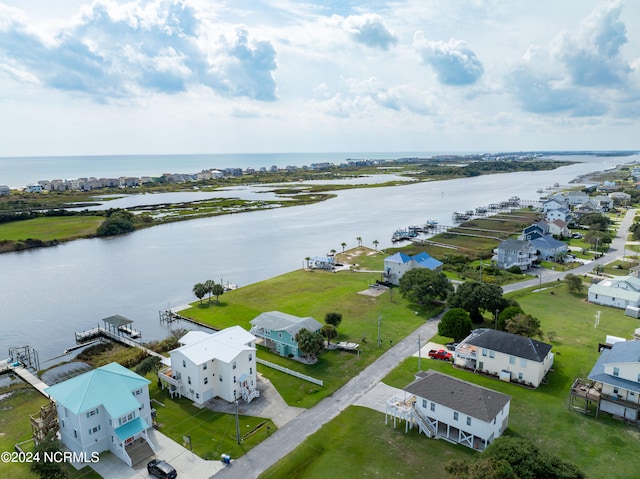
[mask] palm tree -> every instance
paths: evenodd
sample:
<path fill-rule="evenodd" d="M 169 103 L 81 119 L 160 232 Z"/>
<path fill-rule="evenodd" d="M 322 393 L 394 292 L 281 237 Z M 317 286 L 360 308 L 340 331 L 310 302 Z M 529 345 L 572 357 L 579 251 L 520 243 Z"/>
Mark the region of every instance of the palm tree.
<path fill-rule="evenodd" d="M 214 284 L 212 288 L 211 293 L 216 296 L 216 304 L 219 304 L 219 296 L 223 294 L 224 294 L 224 287 L 220 284 Z"/>
<path fill-rule="evenodd" d="M 348 245 L 344 242 L 341 243 L 343 253 L 344 253 L 345 247 Z"/>
<path fill-rule="evenodd" d="M 362 245 L 362 239 L 359 235 L 356 239 L 358 243 L 358 246 L 361 247 Z"/>
<path fill-rule="evenodd" d="M 379 241 L 378 240 L 374 240 L 373 243 L 374 246 L 377 253 L 377 248 L 379 244 Z"/>
<path fill-rule="evenodd" d="M 331 256 L 335 256 L 336 252 L 336 250 L 335 249 L 331 249 L 330 252 Z"/>
<path fill-rule="evenodd" d="M 200 304 L 202 304 L 202 299 L 207 293 L 207 289 L 205 285 L 201 283 L 198 283 L 193 286 L 193 292 L 200 301 Z"/>
<path fill-rule="evenodd" d="M 328 324 L 324 324 L 320 330 L 321 335 L 327 340 L 327 347 L 331 346 L 330 345 L 330 341 L 333 339 L 337 338 L 338 334 L 336 329 L 334 325 Z"/>
<path fill-rule="evenodd" d="M 307 256 L 306 258 L 305 256 L 306 268 L 307 269 L 309 269 L 309 262 L 311 258 Z"/>
<path fill-rule="evenodd" d="M 215 284 L 215 281 L 210 279 L 205 281 L 204 286 L 209 296 L 208 302 L 209 301 L 210 303 L 213 291 L 212 291 Z"/>

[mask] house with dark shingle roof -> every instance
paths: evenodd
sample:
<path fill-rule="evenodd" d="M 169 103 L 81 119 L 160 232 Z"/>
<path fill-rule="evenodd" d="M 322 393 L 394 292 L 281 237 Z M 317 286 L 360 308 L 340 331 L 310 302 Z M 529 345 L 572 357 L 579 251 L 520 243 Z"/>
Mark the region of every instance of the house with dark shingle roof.
<path fill-rule="evenodd" d="M 435 436 L 444 438 L 477 450 L 483 450 L 507 429 L 511 397 L 507 395 L 431 370 L 418 372 L 416 380 L 403 389 L 416 397 L 414 407 L 419 417 L 426 419 L 432 429 L 436 432 Z"/>
<path fill-rule="evenodd" d="M 551 350 L 553 346 L 528 337 L 491 329 L 476 329 L 456 347 L 454 355 L 454 364 L 458 366 L 498 377 L 502 380 L 518 382 L 537 388 L 553 365 L 554 356 Z"/>
<path fill-rule="evenodd" d="M 507 269 L 516 266 L 523 270 L 529 269 L 537 259 L 536 248 L 528 239 L 516 239 L 511 238 L 502 241 L 494 251 L 495 254 L 493 258 L 496 262 L 498 267 L 502 269 Z"/>
<path fill-rule="evenodd" d="M 594 387 L 600 391 L 600 398 L 599 409 L 613 415 L 637 422 L 640 418 L 640 341 L 627 341 L 614 343 L 610 349 L 605 347 L 587 378 L 594 382 Z"/>

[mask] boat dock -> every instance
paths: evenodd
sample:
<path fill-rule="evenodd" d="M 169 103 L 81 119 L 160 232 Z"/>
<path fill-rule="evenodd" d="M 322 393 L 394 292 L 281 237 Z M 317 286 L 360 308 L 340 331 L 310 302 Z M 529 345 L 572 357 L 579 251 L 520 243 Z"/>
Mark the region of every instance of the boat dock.
<path fill-rule="evenodd" d="M 99 326 L 88 330 L 75 332 L 75 341 L 82 345 L 86 345 L 96 339 L 103 338 L 109 339 L 127 346 L 141 349 L 150 355 L 165 359 L 165 357 L 148 348 L 138 341 L 135 340 L 122 334 L 119 334 L 106 328 L 105 328 Z"/>
<path fill-rule="evenodd" d="M 10 359 L 7 359 L 0 361 L 0 375 L 7 374 L 14 374 L 32 386 L 42 394 L 49 399 L 50 397 L 45 391 L 49 386 L 27 369 L 23 364 L 18 361 L 14 362 Z"/>
<path fill-rule="evenodd" d="M 168 309 L 169 310 L 159 311 L 159 317 L 161 323 L 166 322 L 170 324 L 176 321 L 185 321 L 216 332 L 220 330 L 216 329 L 209 325 L 188 317 L 183 316 L 172 310 Z"/>

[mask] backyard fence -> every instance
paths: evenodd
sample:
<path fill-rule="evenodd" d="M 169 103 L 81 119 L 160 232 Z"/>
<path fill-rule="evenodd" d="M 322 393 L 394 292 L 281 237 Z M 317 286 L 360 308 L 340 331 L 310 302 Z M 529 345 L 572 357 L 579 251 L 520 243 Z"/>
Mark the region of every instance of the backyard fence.
<path fill-rule="evenodd" d="M 323 381 L 312 377 L 287 368 L 258 358 L 256 358 L 256 362 L 263 365 L 293 376 L 310 382 L 318 385 L 323 386 Z"/>

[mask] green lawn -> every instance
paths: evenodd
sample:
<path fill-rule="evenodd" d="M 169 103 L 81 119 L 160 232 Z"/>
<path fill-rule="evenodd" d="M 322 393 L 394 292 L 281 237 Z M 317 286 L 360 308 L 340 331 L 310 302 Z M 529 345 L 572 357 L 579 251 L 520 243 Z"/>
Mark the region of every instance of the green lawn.
<path fill-rule="evenodd" d="M 238 445 L 236 436 L 235 415 L 215 412 L 205 408 L 200 409 L 194 406 L 192 401 L 184 398 L 178 399 L 170 399 L 167 389 L 163 390 L 158 387 L 157 380 L 152 374 L 146 377 L 151 380 L 149 391 L 153 406 L 157 412 L 157 420 L 160 425 L 158 430 L 178 443 L 183 443 L 183 436 L 191 436 L 191 443 L 194 453 L 204 459 L 213 460 L 219 460 L 222 453 L 228 454 L 235 458 L 243 455 L 262 441 L 277 428 L 271 420 L 256 417 L 240 416 L 239 420 L 242 443 Z"/>
<path fill-rule="evenodd" d="M 29 239 L 38 239 L 42 241 L 64 240 L 94 235 L 98 227 L 104 220 L 104 216 L 60 216 L 58 217 L 45 217 L 0 224 L 0 241 L 4 240 L 15 241 L 23 241 Z"/>
<path fill-rule="evenodd" d="M 40 406 L 47 403 L 47 399 L 34 389 L 25 384 L 10 393 L 10 397 L 0 400 L 0 452 L 13 452 L 15 444 L 31 439 L 32 431 L 29 417 L 39 412 Z M 29 463 L 0 463 L 0 477 L 5 477 L 13 479 L 37 479 L 38 476 L 30 472 Z M 69 465 L 65 467 L 70 479 L 99 479 L 101 476 L 87 466 L 78 471 Z M 29 442 L 23 445 L 24 451 L 33 451 L 33 443 Z"/>
<path fill-rule="evenodd" d="M 360 344 L 360 355 L 349 352 L 329 351 L 322 354 L 315 365 L 305 365 L 290 359 L 271 354 L 262 348 L 257 356 L 325 381 L 325 385 L 319 388 L 311 383 L 285 375 L 261 366 L 259 370 L 271 380 L 291 406 L 310 407 L 337 389 L 383 353 L 391 343 L 395 344 L 442 308 L 435 306 L 421 309 L 406 302 L 395 288 L 377 297 L 366 296 L 357 294 L 380 276 L 374 273 L 308 271 L 298 270 L 269 280 L 226 293 L 220 297 L 220 305 L 216 305 L 215 299 L 210 303 L 205 299 L 202 304 L 195 303 L 193 308 L 180 313 L 220 329 L 237 324 L 250 330 L 250 321 L 263 312 L 277 310 L 303 317 L 311 316 L 323 323 L 326 313 L 333 311 L 342 313 L 343 319 L 338 329 L 339 336 L 336 341 L 352 341 Z M 377 327 L 379 314 L 382 347 L 377 347 Z"/>
<path fill-rule="evenodd" d="M 607 334 L 630 338 L 639 322 L 624 315 L 623 311 L 586 303 L 586 293 L 570 294 L 562 283 L 550 283 L 541 292 L 524 291 L 512 294 L 526 312 L 540 319 L 546 340 L 550 342 L 556 355 L 553 370 L 548 377 L 549 383 L 533 390 L 454 368 L 450 363 L 422 358 L 421 369 L 434 369 L 512 396 L 508 434 L 528 437 L 543 449 L 574 463 L 591 478 L 611 477 L 622 478 L 637 477 L 640 461 L 637 451 L 640 447 L 640 429 L 615 420 L 603 413 L 597 419 L 569 410 L 569 389 L 576 377 L 586 378 L 598 356 L 597 347 Z M 303 443 L 292 453 L 264 474 L 264 478 L 319 477 L 327 471 L 346 467 L 350 475 L 356 477 L 388 477 L 423 478 L 428 464 L 428 477 L 446 476 L 442 467 L 449 460 L 476 457 L 474 451 L 439 440 L 430 440 L 414 431 L 405 435 L 403 426 L 394 430 L 384 424 L 384 416 L 374 411 L 351 407 Z M 412 357 L 407 359 L 383 380 L 387 384 L 402 388 L 412 381 L 418 368 L 418 358 Z M 599 326 L 594 328 L 596 311 L 601 311 Z M 449 338 L 433 337 L 443 343 Z M 491 327 L 488 318 L 483 327 Z M 415 468 L 416 461 L 423 466 Z"/>

